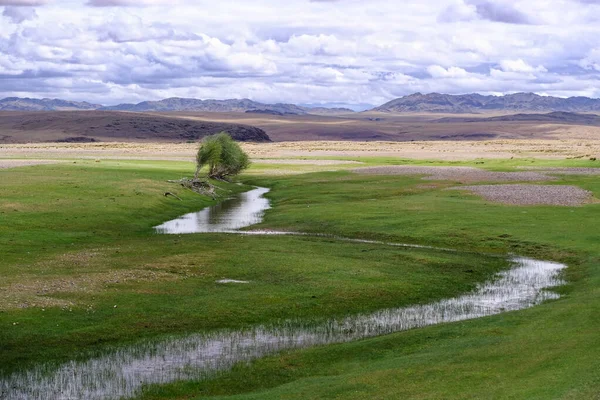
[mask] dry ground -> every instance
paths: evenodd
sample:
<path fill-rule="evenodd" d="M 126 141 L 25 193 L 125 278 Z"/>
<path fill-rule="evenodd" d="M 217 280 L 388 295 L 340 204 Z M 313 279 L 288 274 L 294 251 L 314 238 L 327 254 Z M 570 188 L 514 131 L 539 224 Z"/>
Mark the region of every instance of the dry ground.
<path fill-rule="evenodd" d="M 459 166 L 455 167 L 414 166 L 410 165 L 404 166 L 393 166 L 371 167 L 353 169 L 352 171 L 359 174 L 374 175 L 424 175 L 424 179 L 433 180 L 449 180 L 462 183 L 481 182 L 529 182 L 555 180 L 556 178 L 537 172 L 503 172 L 489 171 L 476 168 Z"/>
<path fill-rule="evenodd" d="M 247 143 L 242 145 L 253 159 L 273 158 L 330 157 L 397 157 L 411 159 L 427 159 L 453 161 L 485 158 L 489 159 L 531 157 L 549 159 L 581 158 L 586 159 L 596 157 L 600 159 L 600 140 L 580 140 L 570 139 L 568 140 L 502 140 L 478 141 L 374 142 L 320 141 L 268 143 L 262 144 Z M 5 144 L 0 144 L 0 159 L 115 159 L 142 159 L 192 161 L 198 146 L 194 143 L 103 143 L 67 143 Z"/>
<path fill-rule="evenodd" d="M 274 142 L 297 141 L 390 141 L 394 142 L 427 141 L 476 141 L 509 139 L 532 140 L 562 139 L 595 140 L 600 139 L 600 123 L 588 123 L 557 120 L 549 123 L 547 119 L 520 121 L 491 121 L 484 119 L 491 114 L 471 115 L 460 115 L 461 119 L 468 116 L 468 122 L 456 120 L 457 115 L 439 114 L 411 114 L 359 113 L 337 116 L 309 115 L 288 115 L 282 116 L 233 112 L 224 113 L 181 112 L 159 113 L 134 113 L 90 111 L 75 112 L 1 112 L 0 117 L 0 143 L 26 143 L 65 140 L 92 141 L 139 142 L 148 141 L 183 142 L 196 139 L 221 130 L 226 130 L 244 140 L 256 140 L 256 129 L 251 127 L 261 128 Z M 451 116 L 453 120 L 439 120 Z"/>
<path fill-rule="evenodd" d="M 539 185 L 513 184 L 511 185 L 489 185 L 463 186 L 452 188 L 454 190 L 465 190 L 478 195 L 489 201 L 499 203 L 511 205 L 541 205 L 564 206 L 580 206 L 588 203 L 595 202 L 592 193 L 576 186 L 562 185 Z"/>
<path fill-rule="evenodd" d="M 27 160 L 5 159 L 0 159 L 0 169 L 12 168 L 28 166 L 35 165 L 49 164 L 53 164 L 58 162 L 61 160 Z"/>
<path fill-rule="evenodd" d="M 600 126 L 596 126 L 542 121 L 486 121 L 482 119 L 496 114 L 457 115 L 453 114 L 424 114 L 410 113 L 394 114 L 370 112 L 338 116 L 292 115 L 281 116 L 238 113 L 206 113 L 183 112 L 179 113 L 164 113 L 155 115 L 224 123 L 236 123 L 262 128 L 275 142 L 290 141 L 347 140 L 354 141 L 418 141 L 437 140 L 456 141 L 506 139 L 600 139 Z M 439 122 L 438 119 L 446 117 L 466 117 L 473 118 L 474 122 Z"/>

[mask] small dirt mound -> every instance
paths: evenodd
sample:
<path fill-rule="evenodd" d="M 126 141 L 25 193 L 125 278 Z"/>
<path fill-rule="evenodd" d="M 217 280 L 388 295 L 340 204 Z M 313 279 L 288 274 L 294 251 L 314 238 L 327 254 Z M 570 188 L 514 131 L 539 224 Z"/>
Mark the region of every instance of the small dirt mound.
<path fill-rule="evenodd" d="M 450 190 L 465 190 L 481 196 L 486 200 L 499 203 L 513 205 L 542 205 L 565 206 L 580 206 L 594 201 L 592 193 L 576 186 L 556 185 L 538 185 L 514 184 L 512 185 L 485 185 L 454 187 Z"/>
<path fill-rule="evenodd" d="M 168 183 L 178 183 L 183 187 L 191 190 L 199 194 L 212 197 L 214 200 L 216 197 L 216 190 L 220 188 L 215 186 L 206 180 L 202 179 L 187 179 L 186 178 L 179 180 L 169 180 Z M 172 196 L 182 200 L 170 192 L 164 193 L 165 197 Z"/>
<path fill-rule="evenodd" d="M 546 175 L 542 173 L 530 171 L 516 172 L 499 172 L 491 171 L 470 167 L 447 167 L 425 166 L 394 166 L 372 167 L 353 169 L 352 171 L 359 174 L 382 175 L 426 175 L 423 179 L 430 180 L 446 180 L 463 183 L 484 182 L 531 182 L 556 180 L 557 178 Z"/>

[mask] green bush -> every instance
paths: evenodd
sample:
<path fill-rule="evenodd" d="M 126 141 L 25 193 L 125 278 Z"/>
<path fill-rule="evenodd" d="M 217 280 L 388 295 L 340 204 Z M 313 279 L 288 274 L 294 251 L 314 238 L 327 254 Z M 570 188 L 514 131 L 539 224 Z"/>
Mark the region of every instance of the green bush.
<path fill-rule="evenodd" d="M 218 134 L 205 137 L 202 142 L 197 155 L 197 166 L 195 176 L 197 180 L 201 169 L 205 166 L 208 166 L 208 178 L 224 180 L 231 176 L 235 176 L 245 169 L 249 167 L 250 163 L 249 157 L 233 139 L 225 132 L 222 132 Z"/>

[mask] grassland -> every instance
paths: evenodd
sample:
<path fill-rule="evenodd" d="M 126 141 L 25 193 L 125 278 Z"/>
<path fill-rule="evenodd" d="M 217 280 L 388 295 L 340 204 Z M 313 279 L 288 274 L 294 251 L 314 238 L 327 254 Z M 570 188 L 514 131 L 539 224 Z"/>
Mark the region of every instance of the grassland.
<path fill-rule="evenodd" d="M 190 163 L 166 161 L 85 161 L 0 170 L 3 185 L 0 200 L 1 303 L 0 322 L 0 375 L 44 361 L 56 362 L 85 357 L 145 338 L 242 326 L 296 317 L 311 320 L 433 300 L 463 292 L 508 265 L 499 258 L 482 255 L 514 253 L 567 262 L 569 285 L 560 289 L 564 298 L 530 310 L 472 321 L 417 330 L 359 342 L 283 354 L 238 367 L 213 381 L 180 383 L 147 390 L 144 399 L 201 398 L 272 399 L 287 398 L 412 398 L 416 399 L 519 398 L 597 398 L 600 387 L 599 297 L 600 277 L 596 203 L 580 207 L 519 207 L 490 204 L 471 194 L 442 190 L 454 182 L 424 182 L 416 176 L 364 176 L 345 171 L 325 171 L 296 175 L 266 176 L 262 172 L 275 170 L 307 172 L 304 165 L 260 164 L 240 179 L 245 183 L 269 186 L 273 206 L 261 227 L 450 247 L 465 251 L 458 253 L 401 249 L 312 238 L 209 235 L 161 236 L 153 234 L 151 226 L 212 203 L 207 199 L 177 189 L 182 201 L 163 197 L 163 192 L 176 189 L 165 181 L 190 174 Z M 501 159 L 452 163 L 506 171 L 522 166 L 594 166 L 594 161 L 566 160 Z M 570 175 L 551 183 L 577 185 L 600 196 L 599 177 Z M 440 162 L 362 157 L 365 165 L 408 163 L 444 165 Z M 253 285 L 231 286 L 214 284 L 220 278 L 250 280 Z M 354 165 L 326 166 L 315 169 L 345 169 Z M 245 190 L 238 185 L 226 185 L 229 191 Z"/>

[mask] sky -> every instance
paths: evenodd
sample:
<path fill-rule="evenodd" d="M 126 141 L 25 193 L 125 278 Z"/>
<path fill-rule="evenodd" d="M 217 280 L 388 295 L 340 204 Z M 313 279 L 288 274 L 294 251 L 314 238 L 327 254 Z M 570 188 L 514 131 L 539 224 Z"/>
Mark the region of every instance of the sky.
<path fill-rule="evenodd" d="M 409 0 L 405 1 L 357 0 L 0 0 L 0 97 L 47 97 L 90 102 L 107 105 L 175 97 L 189 97 L 205 99 L 249 98 L 256 101 L 351 107 L 361 109 L 416 92 L 504 94 L 518 92 L 533 92 L 543 95 L 600 97 L 600 0 Z"/>

